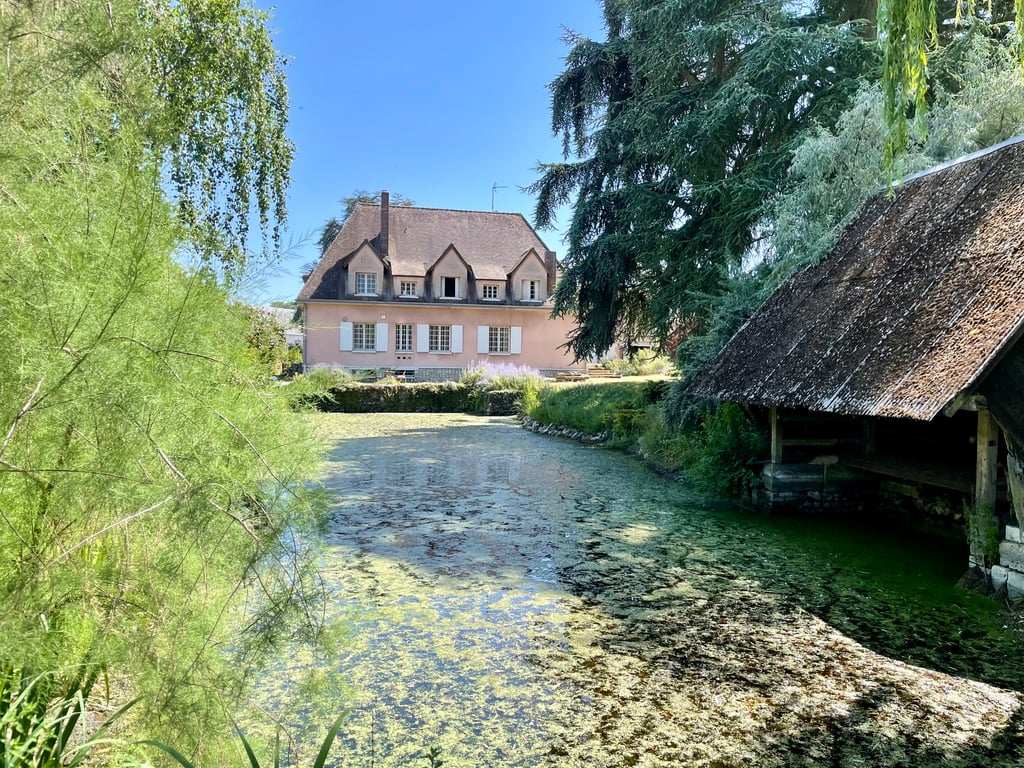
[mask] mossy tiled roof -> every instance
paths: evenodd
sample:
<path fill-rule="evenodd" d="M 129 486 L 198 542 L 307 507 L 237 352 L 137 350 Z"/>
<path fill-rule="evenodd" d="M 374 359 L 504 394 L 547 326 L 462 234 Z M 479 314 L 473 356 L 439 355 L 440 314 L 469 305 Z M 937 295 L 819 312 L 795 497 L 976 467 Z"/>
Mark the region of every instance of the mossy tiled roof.
<path fill-rule="evenodd" d="M 869 200 L 826 259 L 791 276 L 736 334 L 713 364 L 692 383 L 694 394 L 721 400 L 837 413 L 931 419 L 964 394 L 970 394 L 1017 337 L 1024 318 L 1024 145 L 1020 138 L 907 179 L 891 195 L 882 193 Z"/>

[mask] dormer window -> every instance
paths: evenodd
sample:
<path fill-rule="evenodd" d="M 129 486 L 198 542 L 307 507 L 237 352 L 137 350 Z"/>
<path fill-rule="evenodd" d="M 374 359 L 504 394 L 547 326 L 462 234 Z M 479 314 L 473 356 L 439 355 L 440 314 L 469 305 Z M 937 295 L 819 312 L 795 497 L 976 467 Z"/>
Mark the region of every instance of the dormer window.
<path fill-rule="evenodd" d="M 458 277 L 441 277 L 441 297 L 450 299 L 459 298 L 458 285 Z"/>
<path fill-rule="evenodd" d="M 523 280 L 522 285 L 522 299 L 526 301 L 541 301 L 540 288 L 540 280 Z"/>
<path fill-rule="evenodd" d="M 400 281 L 400 296 L 405 297 L 416 297 L 416 283 L 413 281 Z"/>
<path fill-rule="evenodd" d="M 482 298 L 485 300 L 498 300 L 498 286 L 493 284 L 484 284 L 482 287 Z"/>
<path fill-rule="evenodd" d="M 377 275 L 374 273 L 356 273 L 356 295 L 377 295 L 376 284 L 376 279 Z"/>

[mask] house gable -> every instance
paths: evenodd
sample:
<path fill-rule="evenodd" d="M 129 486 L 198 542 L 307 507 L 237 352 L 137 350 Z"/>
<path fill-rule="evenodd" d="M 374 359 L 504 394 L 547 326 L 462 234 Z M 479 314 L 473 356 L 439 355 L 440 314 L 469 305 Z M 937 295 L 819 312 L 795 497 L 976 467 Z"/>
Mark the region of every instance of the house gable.
<path fill-rule="evenodd" d="M 511 286 L 512 294 L 519 301 L 542 303 L 549 298 L 549 267 L 535 250 L 530 248 L 519 260 L 509 274 L 508 282 Z"/>
<path fill-rule="evenodd" d="M 387 271 L 387 265 L 368 240 L 364 240 L 358 248 L 341 261 L 343 272 L 342 296 L 380 296 L 386 293 L 385 279 Z"/>
<path fill-rule="evenodd" d="M 432 298 L 436 300 L 464 300 L 470 295 L 469 290 L 472 273 L 471 269 L 454 244 L 449 244 L 442 255 L 433 263 L 427 271 L 427 284 Z"/>

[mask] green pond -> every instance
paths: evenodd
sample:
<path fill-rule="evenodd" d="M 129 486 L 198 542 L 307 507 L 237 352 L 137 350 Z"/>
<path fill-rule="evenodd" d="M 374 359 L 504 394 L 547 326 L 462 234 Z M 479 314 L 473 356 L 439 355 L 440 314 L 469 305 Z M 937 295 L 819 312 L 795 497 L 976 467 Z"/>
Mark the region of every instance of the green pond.
<path fill-rule="evenodd" d="M 967 559 L 958 542 L 903 532 L 881 522 L 772 518 L 705 500 L 618 452 L 527 432 L 512 419 L 446 415 L 333 415 L 320 421 L 332 444 L 323 480 L 333 504 L 323 563 L 332 621 L 347 634 L 326 665 L 344 683 L 350 712 L 332 754 L 344 766 L 428 765 L 426 750 L 438 747 L 445 766 L 837 766 L 1024 765 L 1022 636 L 1015 618 L 993 602 L 954 588 Z M 284 685 L 310 661 L 298 655 L 283 660 L 272 685 Z"/>

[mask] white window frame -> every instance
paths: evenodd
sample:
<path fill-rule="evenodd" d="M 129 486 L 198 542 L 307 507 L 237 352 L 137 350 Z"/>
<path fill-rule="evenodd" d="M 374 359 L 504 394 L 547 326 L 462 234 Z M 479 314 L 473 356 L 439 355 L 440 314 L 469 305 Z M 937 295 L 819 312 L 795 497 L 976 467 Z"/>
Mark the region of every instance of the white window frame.
<path fill-rule="evenodd" d="M 542 301 L 541 296 L 540 281 L 532 279 L 524 279 L 522 282 L 522 297 L 524 301 Z"/>
<path fill-rule="evenodd" d="M 405 323 L 397 323 L 395 326 L 395 353 L 410 353 L 414 351 L 414 325 Z"/>
<path fill-rule="evenodd" d="M 499 299 L 499 293 L 498 286 L 494 284 L 483 284 L 481 295 L 483 301 L 494 301 Z M 490 296 L 486 295 L 490 292 L 494 294 Z"/>
<path fill-rule="evenodd" d="M 440 281 L 440 299 L 453 300 L 460 298 L 460 279 L 456 276 L 441 276 Z M 454 295 L 447 295 L 445 292 L 445 287 L 448 280 L 452 280 L 454 283 Z"/>
<path fill-rule="evenodd" d="M 508 354 L 517 355 L 522 353 L 522 326 L 502 327 L 498 328 L 490 326 L 477 326 L 477 353 L 483 355 L 503 355 Z M 506 351 L 492 351 L 491 341 L 492 337 L 492 330 L 496 330 L 498 335 L 506 335 L 508 344 Z M 507 334 L 502 333 L 507 330 Z"/>
<path fill-rule="evenodd" d="M 417 298 L 417 293 L 416 291 L 417 285 L 415 281 L 400 280 L 400 288 L 399 293 L 400 297 L 409 298 Z"/>
<path fill-rule="evenodd" d="M 373 272 L 368 273 L 364 272 L 356 272 L 355 277 L 355 287 L 356 285 L 355 295 L 372 296 L 377 296 L 377 274 Z"/>
<path fill-rule="evenodd" d="M 373 323 L 352 323 L 352 352 L 377 352 L 377 324 Z"/>
<path fill-rule="evenodd" d="M 428 351 L 432 353 L 452 353 L 451 334 L 452 326 L 448 325 L 429 325 Z"/>
<path fill-rule="evenodd" d="M 488 354 L 510 354 L 511 348 L 511 327 L 507 326 L 488 326 Z"/>

